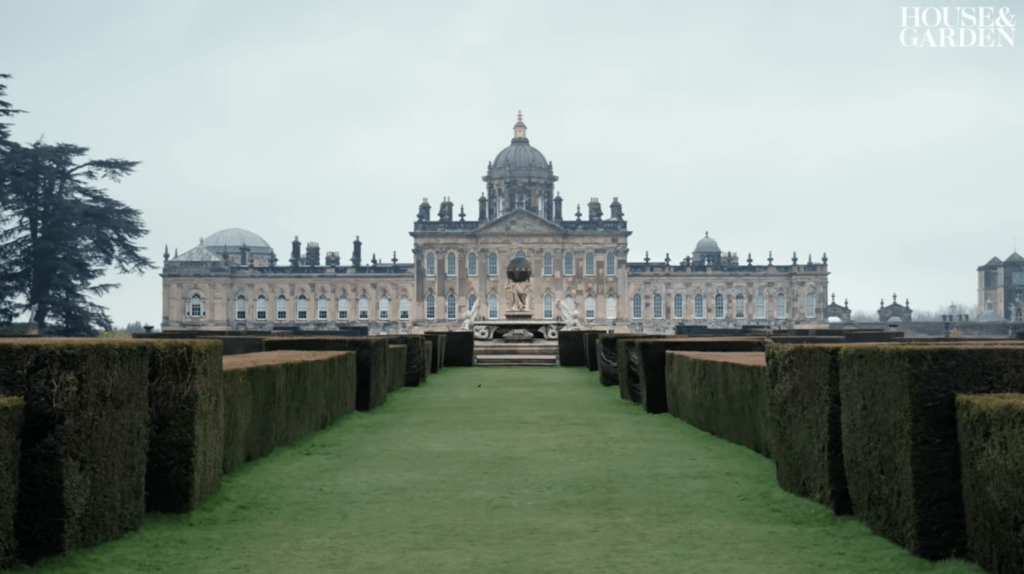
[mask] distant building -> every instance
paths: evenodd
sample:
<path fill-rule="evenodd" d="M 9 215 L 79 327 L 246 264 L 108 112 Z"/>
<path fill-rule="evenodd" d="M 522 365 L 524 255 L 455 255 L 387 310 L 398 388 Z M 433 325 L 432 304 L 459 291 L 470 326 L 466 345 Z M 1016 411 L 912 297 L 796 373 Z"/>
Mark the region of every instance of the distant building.
<path fill-rule="evenodd" d="M 450 199 L 441 201 L 437 219 L 432 220 L 430 203 L 424 198 L 412 231 L 414 261 L 363 260 L 361 243 L 356 239 L 349 265 L 342 265 L 339 252 L 327 252 L 322 261 L 318 243 L 307 243 L 304 255 L 296 236 L 288 263 L 280 265 L 270 246 L 257 235 L 241 229 L 226 229 L 201 240 L 199 246 L 172 258 L 166 252 L 163 270 L 163 330 L 203 329 L 262 330 L 284 328 L 331 331 L 346 325 L 367 325 L 371 334 L 417 332 L 458 327 L 460 315 L 477 302 L 479 319 L 502 319 L 508 307 L 505 268 L 516 255 L 524 255 L 533 271 L 531 309 L 536 319 L 559 318 L 559 299 L 570 300 L 585 327 L 654 333 L 671 333 L 678 323 L 736 328 L 745 325 L 769 325 L 782 328 L 827 322 L 827 258 L 799 264 L 795 252 L 789 264 L 775 264 L 770 254 L 766 265 L 755 265 L 749 255 L 744 264 L 734 252 L 724 252 L 707 233 L 682 261 L 627 261 L 629 232 L 620 202 L 613 198 L 607 219 L 597 198 L 590 198 L 585 216 L 578 205 L 574 216 L 565 217 L 551 161 L 529 143 L 520 114 L 512 141 L 488 166 L 476 220 L 467 220 L 464 209 L 455 217 Z"/>
<path fill-rule="evenodd" d="M 978 305 L 977 312 L 979 321 L 1022 321 L 1022 309 L 1024 309 L 1024 258 L 1015 251 L 1004 262 L 995 256 L 986 264 L 978 267 Z"/>

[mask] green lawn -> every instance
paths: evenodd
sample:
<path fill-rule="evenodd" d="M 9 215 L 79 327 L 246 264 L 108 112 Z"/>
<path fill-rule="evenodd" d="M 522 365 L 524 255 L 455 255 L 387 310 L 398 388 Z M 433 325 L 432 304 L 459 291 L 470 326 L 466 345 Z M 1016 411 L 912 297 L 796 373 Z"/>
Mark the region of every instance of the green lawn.
<path fill-rule="evenodd" d="M 43 572 L 204 572 L 547 573 L 814 573 L 983 572 L 964 562 L 927 563 L 872 533 L 854 518 L 837 518 L 825 508 L 782 491 L 775 482 L 773 462 L 746 449 L 712 437 L 668 415 L 650 415 L 618 398 L 618 389 L 600 387 L 596 374 L 581 368 L 450 368 L 430 377 L 426 385 L 390 394 L 385 405 L 371 412 L 351 414 L 330 428 L 227 475 L 219 493 L 190 515 L 150 515 L 142 529 L 119 540 L 36 564 L 32 570 Z"/>

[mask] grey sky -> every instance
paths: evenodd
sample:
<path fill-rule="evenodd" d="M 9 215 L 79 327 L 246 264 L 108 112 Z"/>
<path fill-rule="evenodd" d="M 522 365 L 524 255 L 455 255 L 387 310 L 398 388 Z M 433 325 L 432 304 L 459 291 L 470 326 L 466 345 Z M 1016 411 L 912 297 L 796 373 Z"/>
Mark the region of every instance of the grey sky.
<path fill-rule="evenodd" d="M 158 264 L 165 244 L 184 252 L 217 230 L 239 226 L 261 235 L 285 261 L 294 235 L 348 258 L 355 235 L 363 240 L 364 256 L 412 260 L 410 230 L 423 196 L 436 208 L 445 195 L 474 219 L 487 163 L 510 142 L 516 112 L 522 109 L 531 143 L 552 161 L 569 214 L 596 195 L 605 206 L 618 196 L 630 226 L 630 260 L 684 258 L 707 230 L 723 248 L 762 263 L 771 249 L 777 260 L 829 256 L 830 290 L 856 310 L 872 311 L 894 292 L 920 310 L 976 301 L 976 266 L 1024 247 L 1021 159 L 1024 87 L 1024 34 L 1013 48 L 908 49 L 899 43 L 902 2 L 621 2 L 149 2 L 0 0 L 0 72 L 11 73 L 7 100 L 30 113 L 15 117 L 15 139 L 71 142 L 92 148 L 92 156 L 142 160 L 136 174 L 108 188 L 111 195 L 141 210 L 150 233 L 142 242 Z M 160 276 L 118 276 L 124 287 L 103 299 L 116 323 L 160 321 Z M 1020 18 L 1024 2 L 979 5 L 1007 6 Z"/>

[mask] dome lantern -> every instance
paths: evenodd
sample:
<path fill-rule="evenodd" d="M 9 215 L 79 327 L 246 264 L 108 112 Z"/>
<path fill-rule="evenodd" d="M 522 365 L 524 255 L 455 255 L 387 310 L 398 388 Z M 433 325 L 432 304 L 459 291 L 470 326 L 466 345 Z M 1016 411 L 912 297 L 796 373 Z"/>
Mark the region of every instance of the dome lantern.
<path fill-rule="evenodd" d="M 514 126 L 514 139 L 526 139 L 526 127 L 522 120 L 522 114 L 521 109 L 518 113 L 517 122 Z"/>

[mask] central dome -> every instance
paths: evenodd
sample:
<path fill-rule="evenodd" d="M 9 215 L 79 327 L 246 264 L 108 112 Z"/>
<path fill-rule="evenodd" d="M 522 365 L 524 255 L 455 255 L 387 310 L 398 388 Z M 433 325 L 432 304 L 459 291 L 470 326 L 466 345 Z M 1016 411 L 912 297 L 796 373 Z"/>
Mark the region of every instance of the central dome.
<path fill-rule="evenodd" d="M 528 144 L 528 139 L 514 139 L 510 145 L 498 153 L 492 165 L 492 170 L 513 171 L 540 171 L 547 173 L 550 168 L 548 162 L 542 153 Z"/>
<path fill-rule="evenodd" d="M 707 231 L 705 237 L 700 239 L 697 244 L 694 253 L 720 253 L 721 251 L 716 241 L 708 236 Z"/>

